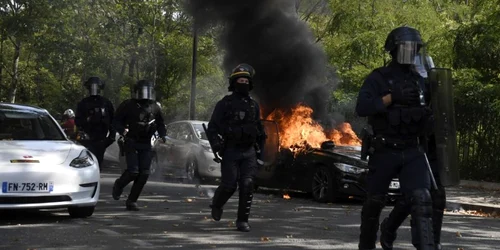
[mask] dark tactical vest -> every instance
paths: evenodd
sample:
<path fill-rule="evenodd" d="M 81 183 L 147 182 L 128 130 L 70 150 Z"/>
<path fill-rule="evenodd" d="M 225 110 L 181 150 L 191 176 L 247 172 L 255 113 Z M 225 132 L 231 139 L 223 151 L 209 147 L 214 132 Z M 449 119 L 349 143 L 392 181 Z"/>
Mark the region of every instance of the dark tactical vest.
<path fill-rule="evenodd" d="M 226 146 L 241 146 L 243 147 L 252 145 L 256 143 L 258 134 L 257 127 L 257 108 L 256 103 L 252 98 L 234 94 L 224 97 L 225 109 L 224 120 L 226 125 L 224 138 L 226 142 Z"/>
<path fill-rule="evenodd" d="M 104 98 L 99 97 L 91 100 L 90 98 L 85 102 L 86 118 L 87 127 L 85 131 L 92 135 L 103 134 L 107 134 L 108 130 L 111 125 L 111 118 L 109 115 L 109 111 Z"/>
<path fill-rule="evenodd" d="M 378 114 L 369 118 L 369 123 L 372 125 L 375 135 L 380 135 L 389 137 L 408 138 L 416 137 L 424 134 L 431 113 L 430 109 L 417 103 L 415 106 L 399 105 L 393 104 L 387 107 L 387 112 L 383 114 Z M 383 95 L 390 93 L 393 87 L 397 84 L 407 84 L 420 90 L 426 93 L 424 79 L 416 75 L 408 76 L 395 76 L 387 66 L 374 71 L 382 75 L 385 85 L 379 86 Z"/>
<path fill-rule="evenodd" d="M 149 140 L 153 134 L 155 130 L 155 125 L 154 118 L 155 120 L 154 107 L 155 103 L 151 102 L 144 102 L 134 101 L 129 104 L 130 109 L 124 112 L 130 112 L 128 118 L 129 129 L 128 136 L 135 139 L 140 140 Z"/>

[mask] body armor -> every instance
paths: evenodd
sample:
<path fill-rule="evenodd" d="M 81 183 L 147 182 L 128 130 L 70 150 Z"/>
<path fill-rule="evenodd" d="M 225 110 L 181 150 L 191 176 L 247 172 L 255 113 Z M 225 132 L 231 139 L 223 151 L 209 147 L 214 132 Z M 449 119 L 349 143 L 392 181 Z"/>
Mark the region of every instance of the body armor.
<path fill-rule="evenodd" d="M 385 82 L 385 86 L 381 86 L 383 94 L 390 93 L 394 85 L 399 84 L 409 85 L 410 86 L 418 89 L 421 93 L 421 103 L 415 106 L 399 105 L 394 104 L 387 107 L 387 112 L 383 114 L 379 114 L 369 118 L 369 121 L 373 128 L 375 135 L 406 137 L 407 138 L 416 137 L 422 135 L 426 132 L 427 124 L 431 115 L 431 111 L 425 106 L 425 100 L 423 93 L 425 90 L 425 86 L 422 78 L 416 76 L 410 79 L 409 77 L 405 77 L 405 79 L 396 79 L 391 73 L 391 69 L 386 67 L 375 70 L 376 72 L 381 74 Z"/>
<path fill-rule="evenodd" d="M 256 115 L 256 106 L 254 100 L 247 96 L 242 96 L 235 94 L 224 97 L 224 100 L 226 109 L 225 116 L 226 126 L 224 135 L 224 139 L 228 145 L 234 145 L 247 146 L 255 144 L 257 141 L 258 133 L 256 124 L 257 120 Z"/>
<path fill-rule="evenodd" d="M 127 137 L 135 138 L 148 139 L 149 140 L 153 134 L 155 130 L 154 107 L 154 103 L 150 101 L 144 102 L 139 101 L 135 101 L 130 103 L 130 107 L 131 117 L 130 121 L 126 121 L 129 125 L 129 131 Z"/>

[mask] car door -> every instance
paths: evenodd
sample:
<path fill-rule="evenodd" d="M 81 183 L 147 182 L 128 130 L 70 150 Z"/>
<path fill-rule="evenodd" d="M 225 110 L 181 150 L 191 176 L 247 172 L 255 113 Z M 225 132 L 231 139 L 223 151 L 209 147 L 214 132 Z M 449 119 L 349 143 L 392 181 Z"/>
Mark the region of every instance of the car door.
<path fill-rule="evenodd" d="M 192 130 L 190 125 L 187 122 L 177 123 L 178 126 L 176 130 L 176 134 L 175 137 L 174 142 L 171 147 L 171 154 L 173 158 L 173 165 L 177 168 L 184 168 L 186 163 L 187 158 L 190 152 L 190 146 L 192 142 Z"/>
<path fill-rule="evenodd" d="M 273 178 L 274 174 L 276 170 L 279 153 L 279 139 L 278 126 L 276 122 L 267 120 L 262 120 L 262 122 L 267 138 L 264 145 L 263 154 L 264 166 L 259 169 L 257 177 L 260 179 L 265 180 Z"/>
<path fill-rule="evenodd" d="M 175 145 L 176 141 L 175 137 L 176 137 L 179 125 L 177 123 L 174 123 L 166 125 L 166 135 L 167 135 L 165 144 L 157 140 L 156 144 L 155 145 L 155 150 L 157 150 L 158 159 L 162 165 L 164 165 L 169 168 L 173 167 L 175 164 L 174 165 L 175 160 L 175 156 L 173 150 L 173 146 Z"/>

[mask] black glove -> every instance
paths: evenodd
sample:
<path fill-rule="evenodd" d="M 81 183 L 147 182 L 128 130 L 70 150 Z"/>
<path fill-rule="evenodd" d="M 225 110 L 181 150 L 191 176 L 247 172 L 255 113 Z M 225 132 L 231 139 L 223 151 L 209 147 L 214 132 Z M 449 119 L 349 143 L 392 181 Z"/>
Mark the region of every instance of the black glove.
<path fill-rule="evenodd" d="M 162 142 L 165 143 L 167 142 L 167 136 L 165 136 L 161 138 Z"/>
<path fill-rule="evenodd" d="M 396 84 L 392 90 L 391 94 L 392 102 L 392 103 L 396 104 L 413 106 L 419 104 L 420 100 L 419 96 L 419 92 L 417 88 L 408 84 Z"/>

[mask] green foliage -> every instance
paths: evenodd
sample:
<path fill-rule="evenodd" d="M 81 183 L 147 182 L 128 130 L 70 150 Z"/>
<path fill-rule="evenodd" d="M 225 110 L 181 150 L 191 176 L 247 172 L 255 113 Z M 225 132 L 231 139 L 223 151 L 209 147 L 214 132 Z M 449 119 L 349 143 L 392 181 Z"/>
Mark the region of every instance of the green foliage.
<path fill-rule="evenodd" d="M 155 81 L 158 101 L 162 103 L 168 121 L 188 119 L 191 81 L 193 30 L 191 17 L 186 15 L 180 7 L 182 0 L 130 1 L 86 0 L 31 1 L 25 0 L 0 0 L 0 101 L 12 101 L 41 106 L 58 115 L 68 108 L 75 108 L 77 102 L 87 94 L 81 83 L 91 76 L 98 76 L 106 82 L 105 95 L 116 105 L 131 96 L 131 87 L 139 79 L 147 78 Z M 334 0 L 296 0 L 297 15 L 309 24 L 316 37 L 316 42 L 322 44 L 329 60 L 328 69 L 333 68 L 328 80 L 328 88 L 331 92 L 331 99 L 327 102 L 335 120 L 345 120 L 352 123 L 354 129 L 359 132 L 365 121 L 356 116 L 354 109 L 358 91 L 365 77 L 374 69 L 387 63 L 391 59 L 383 49 L 387 34 L 397 26 L 408 25 L 419 29 L 426 43 L 426 49 L 438 67 L 449 67 L 454 69 L 457 124 L 459 135 L 461 167 L 463 178 L 498 180 L 500 163 L 495 155 L 500 149 L 500 96 L 500 0 L 447 1 L 393 0 L 352 1 Z M 224 49 L 217 47 L 218 27 L 210 27 L 198 33 L 196 119 L 208 120 L 217 100 L 227 93 L 227 80 L 221 67 Z"/>

